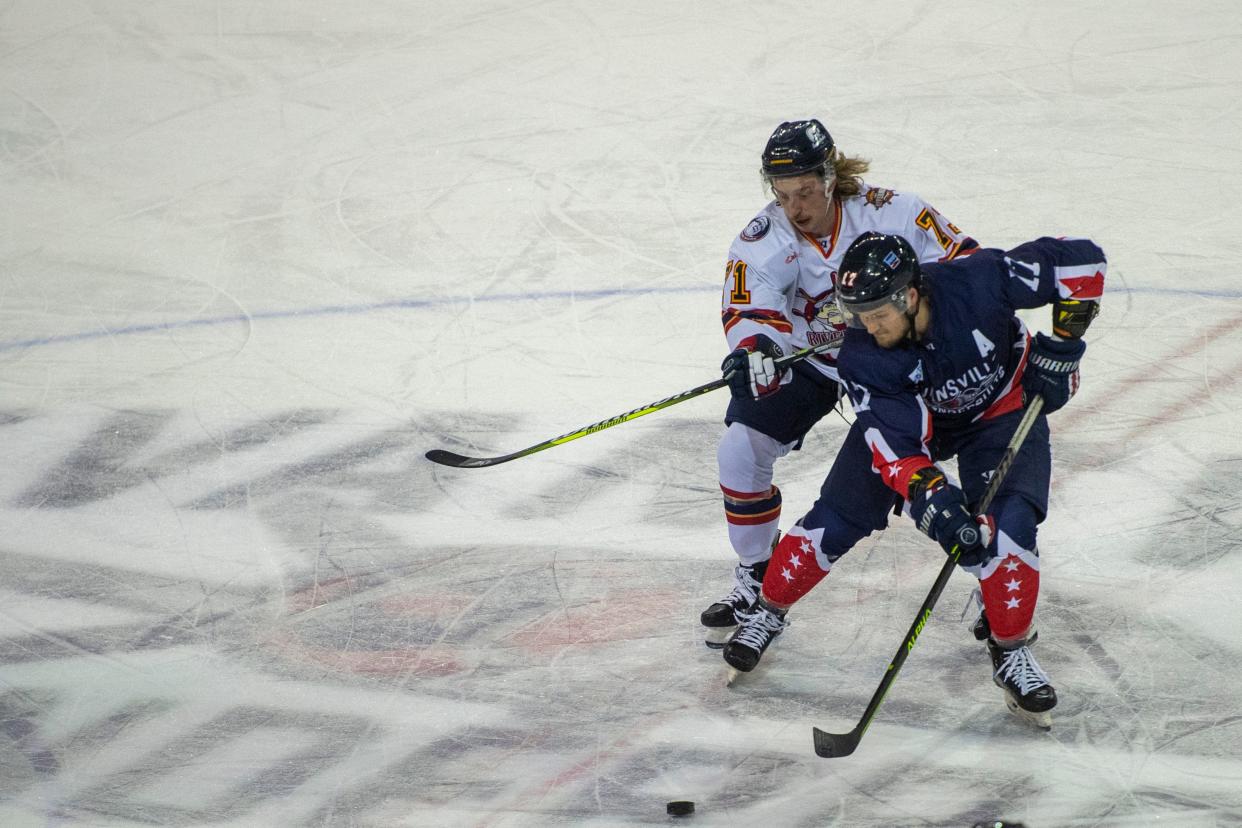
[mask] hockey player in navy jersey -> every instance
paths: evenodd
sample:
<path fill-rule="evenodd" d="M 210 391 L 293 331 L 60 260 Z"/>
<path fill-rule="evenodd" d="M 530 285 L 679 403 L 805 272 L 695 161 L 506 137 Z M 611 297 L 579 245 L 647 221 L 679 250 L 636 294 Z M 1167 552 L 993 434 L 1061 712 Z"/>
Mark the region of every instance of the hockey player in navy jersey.
<path fill-rule="evenodd" d="M 857 416 L 812 508 L 780 541 L 767 568 L 759 600 L 724 647 L 724 658 L 734 670 L 750 671 L 786 624 L 785 611 L 816 585 L 861 538 L 886 526 L 888 514 L 900 500 L 918 527 L 950 553 L 960 547 L 959 565 L 979 579 L 983 611 L 979 626 L 992 658 L 994 680 L 1005 692 L 1011 709 L 1045 727 L 1058 698 L 1049 679 L 1030 651 L 1028 639 L 1039 591 L 1040 569 L 1037 528 L 1047 514 L 1051 463 L 1047 416 L 1065 405 L 1077 391 L 1084 333 L 1097 312 L 1107 265 L 1102 250 L 1089 240 L 1040 238 L 1007 251 L 985 249 L 961 260 L 921 265 L 909 242 L 898 235 L 868 234 L 855 241 L 844 256 L 837 282 L 837 299 L 848 327 L 837 365 Z M 1022 416 L 1025 402 L 1040 395 L 1044 406 L 984 517 L 972 513 Z M 1051 305 L 1053 334 L 1030 334 L 1015 310 Z M 935 463 L 956 456 L 960 487 Z"/>
<path fill-rule="evenodd" d="M 835 352 L 846 330 L 835 300 L 835 277 L 846 247 L 861 234 L 871 231 L 904 235 L 922 262 L 952 259 L 977 249 L 977 243 L 916 195 L 868 185 L 861 178 L 870 165 L 863 159 L 842 154 L 820 120 L 782 122 L 772 133 L 761 155 L 761 173 L 774 198 L 748 224 L 729 247 L 722 299 L 722 323 L 731 352 L 722 367 L 733 391 L 716 455 L 729 539 L 737 556 L 732 589 L 700 614 L 709 646 L 720 647 L 737 622 L 737 614 L 752 607 L 778 532 L 782 498 L 773 476 L 776 462 L 800 445 L 807 432 L 837 404 L 839 391 Z M 774 356 L 815 345 L 825 350 L 785 371 L 776 371 Z"/>

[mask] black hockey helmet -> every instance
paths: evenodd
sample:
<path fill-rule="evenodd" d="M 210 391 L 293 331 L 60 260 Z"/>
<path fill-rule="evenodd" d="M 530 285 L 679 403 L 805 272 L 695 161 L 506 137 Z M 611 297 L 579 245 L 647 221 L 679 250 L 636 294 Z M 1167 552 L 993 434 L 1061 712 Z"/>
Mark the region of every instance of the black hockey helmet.
<path fill-rule="evenodd" d="M 766 178 L 790 177 L 818 171 L 824 168 L 831 157 L 835 145 L 832 138 L 821 122 L 815 119 L 784 122 L 777 127 L 770 137 L 762 154 L 762 172 Z"/>
<path fill-rule="evenodd" d="M 855 327 L 865 327 L 856 318 L 860 314 L 892 303 L 904 314 L 909 312 L 907 287 L 919 288 L 921 272 L 917 255 L 908 241 L 900 236 L 869 232 L 856 239 L 844 254 L 839 268 L 836 287 L 838 306 L 849 325 Z"/>

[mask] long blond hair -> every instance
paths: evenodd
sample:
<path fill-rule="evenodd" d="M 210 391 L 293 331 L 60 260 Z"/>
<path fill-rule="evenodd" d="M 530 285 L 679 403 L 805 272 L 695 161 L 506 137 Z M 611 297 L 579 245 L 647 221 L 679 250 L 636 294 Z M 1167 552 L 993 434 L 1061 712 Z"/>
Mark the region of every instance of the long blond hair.
<path fill-rule="evenodd" d="M 836 179 L 836 185 L 835 192 L 838 197 L 843 199 L 859 195 L 862 190 L 862 176 L 869 170 L 870 164 L 869 160 L 856 156 L 845 156 L 834 148 L 831 159 Z"/>

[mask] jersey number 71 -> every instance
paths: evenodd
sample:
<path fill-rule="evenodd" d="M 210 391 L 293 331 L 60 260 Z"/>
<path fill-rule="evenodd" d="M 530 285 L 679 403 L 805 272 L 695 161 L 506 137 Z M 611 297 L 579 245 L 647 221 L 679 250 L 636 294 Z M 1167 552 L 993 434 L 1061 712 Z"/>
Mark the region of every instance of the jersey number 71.
<path fill-rule="evenodd" d="M 726 286 L 732 279 L 732 287 L 729 294 L 729 304 L 751 304 L 751 293 L 746 286 L 747 272 L 748 267 L 744 260 L 730 260 L 726 265 Z"/>

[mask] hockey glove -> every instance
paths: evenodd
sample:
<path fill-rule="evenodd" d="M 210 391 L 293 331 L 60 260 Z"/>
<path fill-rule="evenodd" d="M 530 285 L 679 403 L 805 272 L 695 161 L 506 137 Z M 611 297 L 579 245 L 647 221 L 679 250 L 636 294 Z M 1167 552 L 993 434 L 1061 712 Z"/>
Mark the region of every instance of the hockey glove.
<path fill-rule="evenodd" d="M 758 334 L 744 339 L 739 343 L 739 347 L 727 356 L 721 366 L 723 377 L 728 383 L 733 397 L 742 400 L 750 398 L 758 400 L 778 392 L 786 369 L 778 369 L 774 360 L 783 355 L 780 346 L 766 335 Z"/>
<path fill-rule="evenodd" d="M 982 517 L 977 518 L 969 511 L 963 491 L 950 484 L 939 469 L 933 466 L 929 466 L 913 474 L 909 485 L 908 500 L 912 515 L 919 529 L 940 544 L 947 554 L 952 555 L 955 550 L 960 551 L 958 563 L 965 566 L 977 566 L 987 560 L 992 531 L 992 522 Z"/>
<path fill-rule="evenodd" d="M 1069 298 L 1060 298 L 1052 305 L 1052 326 L 1054 334 L 1064 339 L 1081 339 L 1092 322 L 1099 313 L 1100 306 L 1098 301 Z"/>
<path fill-rule="evenodd" d="M 1055 336 L 1049 336 L 1041 332 L 1036 335 L 1028 360 L 1022 383 L 1028 399 L 1037 394 L 1044 398 L 1044 412 L 1049 414 L 1066 405 L 1079 388 L 1079 365 L 1087 344 L 1081 339 L 1065 340 Z"/>

